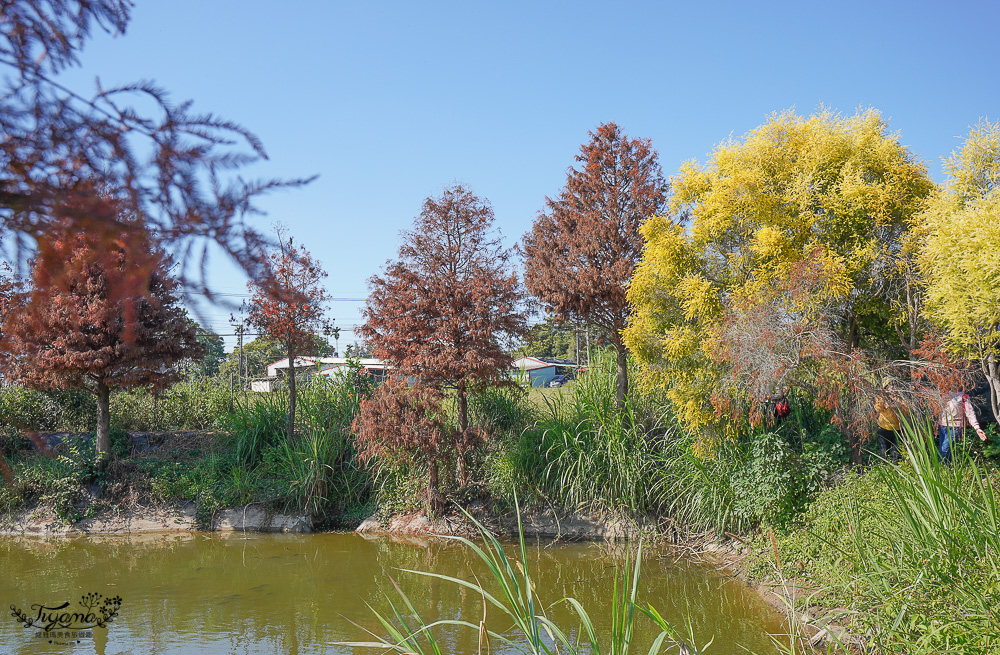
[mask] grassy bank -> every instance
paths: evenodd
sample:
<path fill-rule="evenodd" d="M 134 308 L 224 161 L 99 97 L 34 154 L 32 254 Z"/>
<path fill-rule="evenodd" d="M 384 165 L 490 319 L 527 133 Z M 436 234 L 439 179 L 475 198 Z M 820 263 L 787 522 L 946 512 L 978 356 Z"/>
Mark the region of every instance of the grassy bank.
<path fill-rule="evenodd" d="M 725 434 L 690 434 L 678 428 L 668 403 L 657 393 L 634 389 L 624 414 L 614 407 L 614 369 L 611 361 L 598 361 L 590 372 L 563 389 L 523 391 L 513 387 L 497 388 L 470 398 L 471 420 L 491 437 L 469 457 L 471 487 L 458 488 L 453 460 L 442 467 L 442 491 L 460 505 L 477 504 L 498 513 L 513 510 L 517 498 L 530 508 L 595 509 L 626 517 L 651 518 L 671 534 L 732 533 L 754 544 L 748 570 L 759 578 L 792 579 L 815 590 L 814 604 L 843 610 L 857 632 L 869 634 L 883 653 L 987 653 L 998 644 L 1000 522 L 996 499 L 1000 478 L 995 462 L 995 428 L 985 448 L 974 439 L 950 468 L 938 464 L 929 427 L 915 427 L 909 436 L 906 459 L 894 465 L 871 459 L 862 472 L 849 468 L 847 447 L 825 413 L 813 410 L 806 399 L 792 399 L 793 414 L 779 425 L 736 428 Z M 318 526 L 353 525 L 374 510 L 386 515 L 421 509 L 425 470 L 416 464 L 363 467 L 357 460 L 350 426 L 361 399 L 372 390 L 360 381 L 348 379 L 307 385 L 300 395 L 297 437 L 289 443 L 284 434 L 287 399 L 282 393 L 238 395 L 233 409 L 208 392 L 188 409 L 196 419 L 172 419 L 186 427 L 211 427 L 209 431 L 173 437 L 157 448 L 136 450 L 121 428 L 114 432 L 115 459 L 105 471 L 95 469 L 92 443 L 74 436 L 49 455 L 42 455 L 10 424 L 0 440 L 12 480 L 0 492 L 0 511 L 10 514 L 30 507 L 47 508 L 66 521 L 138 505 L 193 501 L 205 523 L 217 509 L 254 504 L 280 511 L 308 512 Z M 149 399 L 137 396 L 129 417 L 153 416 Z M 177 404 L 197 389 L 185 387 L 172 392 Z"/>
<path fill-rule="evenodd" d="M 41 452 L 25 432 L 8 423 L 0 438 L 0 446 L 8 466 L 8 482 L 0 491 L 0 512 L 10 517 L 26 509 L 49 511 L 69 524 L 104 511 L 127 512 L 139 506 L 195 502 L 201 524 L 210 525 L 210 517 L 220 509 L 254 504 L 278 512 L 308 513 L 317 525 L 355 524 L 372 510 L 372 472 L 358 465 L 349 428 L 362 390 L 354 384 L 320 383 L 308 386 L 299 395 L 297 435 L 292 443 L 285 439 L 288 396 L 284 393 L 239 395 L 230 412 L 228 392 L 223 402 L 210 391 L 198 397 L 198 383 L 187 383 L 158 399 L 143 394 L 121 394 L 118 405 L 129 407 L 130 421 L 115 422 L 112 434 L 113 459 L 105 469 L 98 469 L 92 436 L 75 432 L 53 449 Z M 142 431 L 176 423 L 184 432 L 143 438 L 140 448 L 121 426 Z M 35 429 L 74 428 L 76 424 L 59 424 L 50 417 L 36 422 Z M 174 417 L 166 424 L 147 421 L 155 414 Z M 24 395 L 33 400 L 42 395 L 30 392 Z M 188 402 L 186 418 L 181 409 Z M 164 409 L 175 408 L 170 415 Z"/>
<path fill-rule="evenodd" d="M 766 538 L 759 538 L 750 570 L 760 577 L 796 577 L 817 591 L 811 602 L 826 608 L 835 608 L 856 624 L 858 632 L 868 634 L 882 653 L 992 653 L 1000 649 L 1000 613 L 996 610 L 1000 594 L 1000 476 L 996 467 L 963 449 L 956 453 L 952 466 L 942 465 L 937 459 L 932 425 L 914 425 L 907 433 L 905 457 L 899 464 L 883 463 L 860 473 L 848 473 L 840 484 L 822 493 L 790 530 L 777 532 L 772 546 Z"/>

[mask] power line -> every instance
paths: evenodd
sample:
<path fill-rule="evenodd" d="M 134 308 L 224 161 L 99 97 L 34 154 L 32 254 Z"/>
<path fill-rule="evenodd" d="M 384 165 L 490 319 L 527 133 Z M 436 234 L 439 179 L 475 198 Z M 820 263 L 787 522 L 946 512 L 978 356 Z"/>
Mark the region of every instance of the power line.
<path fill-rule="evenodd" d="M 252 297 L 250 293 L 246 293 L 224 292 L 212 293 L 212 297 L 223 297 L 246 298 Z M 366 302 L 368 298 L 350 298 L 344 297 L 342 298 L 328 298 L 327 301 L 334 302 Z"/>

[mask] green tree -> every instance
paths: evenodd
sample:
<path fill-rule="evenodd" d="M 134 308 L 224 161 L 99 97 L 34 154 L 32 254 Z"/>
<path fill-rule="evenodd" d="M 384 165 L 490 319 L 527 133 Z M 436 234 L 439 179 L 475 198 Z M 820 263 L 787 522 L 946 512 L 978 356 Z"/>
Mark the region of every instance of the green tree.
<path fill-rule="evenodd" d="M 216 374 L 225 358 L 225 350 L 223 338 L 215 332 L 206 330 L 202 328 L 197 333 L 197 339 L 206 348 L 206 354 L 202 361 L 202 366 L 201 377 L 211 377 Z"/>
<path fill-rule="evenodd" d="M 201 357 L 191 360 L 185 368 L 189 376 L 203 379 L 217 376 L 221 366 L 226 359 L 225 346 L 223 338 L 213 331 L 206 329 L 192 319 L 191 323 L 196 335 L 196 339 L 204 349 L 204 353 Z"/>
<path fill-rule="evenodd" d="M 575 356 L 576 339 L 573 327 L 556 321 L 552 318 L 547 318 L 530 328 L 522 346 L 518 349 L 518 354 L 522 356 L 549 357 L 571 359 Z"/>
<path fill-rule="evenodd" d="M 1000 372 L 997 360 L 1000 353 L 1000 125 L 982 121 L 970 130 L 964 145 L 944 162 L 949 179 L 929 201 L 927 209 L 916 218 L 915 227 L 922 243 L 919 261 L 926 283 L 926 312 L 929 318 L 945 332 L 949 348 L 956 354 L 979 362 L 990 386 L 991 407 L 995 417 L 1000 415 Z"/>

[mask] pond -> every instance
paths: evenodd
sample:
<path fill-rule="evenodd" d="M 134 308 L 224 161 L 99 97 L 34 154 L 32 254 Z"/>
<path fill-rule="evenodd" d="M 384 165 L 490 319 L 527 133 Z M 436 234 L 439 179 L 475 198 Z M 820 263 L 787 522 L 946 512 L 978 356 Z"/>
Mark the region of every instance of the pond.
<path fill-rule="evenodd" d="M 399 600 L 391 582 L 394 578 L 426 619 L 461 618 L 478 624 L 483 613 L 482 598 L 455 585 L 405 572 L 399 569 L 432 571 L 456 577 L 487 579 L 485 569 L 465 545 L 443 540 L 398 541 L 347 534 L 282 535 L 191 533 L 47 539 L 0 537 L 0 600 L 5 610 L 0 625 L 0 653 L 118 654 L 153 655 L 178 653 L 267 655 L 278 653 L 296 655 L 382 652 L 330 644 L 339 641 L 362 641 L 370 639 L 359 626 L 381 633 L 369 607 L 391 613 L 387 598 Z M 781 633 L 780 618 L 749 588 L 724 573 L 664 552 L 646 551 L 638 601 L 651 604 L 674 626 L 690 624 L 700 643 L 715 637 L 708 654 L 775 653 L 767 633 Z M 543 603 L 571 595 L 581 601 L 601 632 L 609 629 L 614 578 L 625 557 L 624 548 L 592 543 L 542 543 L 529 546 L 529 569 Z M 31 605 L 55 607 L 70 601 L 69 611 L 83 612 L 77 603 L 87 594 L 99 594 L 98 600 L 121 597 L 119 612 L 107 629 L 94 628 L 91 635 L 37 636 L 36 628 L 24 628 L 12 614 L 11 605 L 28 616 L 38 615 Z M 474 630 L 453 629 L 442 635 L 443 652 L 475 654 L 480 640 Z M 645 653 L 658 630 L 644 616 L 637 621 L 637 653 Z M 564 603 L 548 614 L 566 631 L 578 628 Z M 492 610 L 487 620 L 491 628 L 503 631 L 508 625 Z M 516 652 L 493 642 L 493 653 Z"/>

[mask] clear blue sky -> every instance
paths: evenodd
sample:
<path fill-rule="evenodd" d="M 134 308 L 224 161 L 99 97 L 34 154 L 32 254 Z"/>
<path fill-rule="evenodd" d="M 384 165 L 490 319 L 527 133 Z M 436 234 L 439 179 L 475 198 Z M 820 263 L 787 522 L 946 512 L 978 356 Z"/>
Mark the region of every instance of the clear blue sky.
<path fill-rule="evenodd" d="M 270 216 L 256 220 L 263 229 L 278 220 L 320 260 L 329 273 L 327 289 L 336 298 L 364 298 L 368 278 L 397 253 L 400 229 L 408 229 L 424 198 L 459 180 L 492 202 L 500 229 L 511 245 L 529 228 L 546 195 L 557 193 L 587 132 L 603 122 L 616 121 L 630 136 L 651 137 L 668 176 L 689 158 L 704 161 L 716 143 L 754 128 L 774 112 L 790 108 L 807 115 L 822 105 L 846 113 L 868 106 L 878 109 L 940 182 L 941 162 L 980 117 L 1000 118 L 996 65 L 1000 58 L 1000 4 L 993 2 L 542 2 L 335 2 L 323 0 L 137 0 L 133 20 L 124 37 L 97 36 L 83 52 L 82 67 L 65 76 L 75 88 L 84 88 L 98 74 L 105 85 L 152 78 L 177 100 L 192 99 L 196 110 L 209 111 L 247 126 L 263 140 L 271 158 L 248 171 L 260 177 L 320 176 L 305 189 L 272 194 L 260 203 Z M 215 258 L 210 281 L 218 292 L 245 293 L 245 279 L 220 257 Z M 344 330 L 340 348 L 352 340 L 348 330 L 360 321 L 362 303 L 333 302 L 329 314 Z M 218 332 L 228 331 L 228 310 L 210 307 L 204 313 Z"/>

